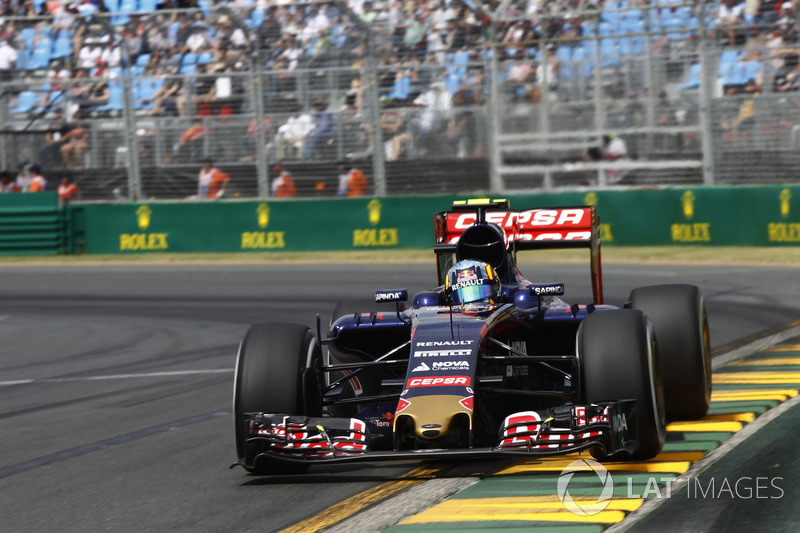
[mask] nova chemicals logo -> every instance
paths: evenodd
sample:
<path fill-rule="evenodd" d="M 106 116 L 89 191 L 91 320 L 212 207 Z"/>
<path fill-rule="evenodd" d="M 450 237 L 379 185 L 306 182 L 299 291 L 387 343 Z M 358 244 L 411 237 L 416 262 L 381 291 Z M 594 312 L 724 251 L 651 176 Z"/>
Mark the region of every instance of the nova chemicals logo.
<path fill-rule="evenodd" d="M 586 517 L 598 514 L 608 506 L 613 495 L 613 479 L 605 467 L 596 461 L 583 459 L 572 462 L 563 469 L 559 477 L 557 485 L 557 494 L 564 507 L 575 515 Z M 598 479 L 596 481 L 592 475 L 587 479 L 582 479 L 582 485 L 595 487 L 599 481 L 601 492 L 597 497 L 591 496 L 585 496 L 579 501 L 575 501 L 569 490 L 571 482 L 574 489 L 580 480 L 572 480 L 576 472 L 594 473 Z"/>

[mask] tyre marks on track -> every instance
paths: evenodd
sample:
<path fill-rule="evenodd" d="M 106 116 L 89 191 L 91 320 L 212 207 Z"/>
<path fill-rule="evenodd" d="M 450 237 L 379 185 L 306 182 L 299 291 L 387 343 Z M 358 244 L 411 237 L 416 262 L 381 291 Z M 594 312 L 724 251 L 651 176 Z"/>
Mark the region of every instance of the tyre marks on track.
<path fill-rule="evenodd" d="M 402 521 L 385 531 L 392 533 L 425 532 L 504 531 L 532 528 L 561 532 L 578 533 L 602 531 L 624 519 L 648 500 L 669 498 L 683 474 L 747 425 L 757 421 L 758 417 L 800 393 L 800 337 L 794 337 L 775 345 L 763 348 L 741 359 L 727 363 L 714 371 L 711 404 L 707 416 L 700 420 L 675 422 L 667 425 L 667 440 L 661 453 L 649 461 L 604 463 L 614 482 L 613 495 L 605 509 L 591 516 L 578 516 L 565 508 L 557 493 L 558 479 L 564 468 L 575 460 L 592 458 L 587 452 L 562 456 L 525 460 L 508 467 L 460 492 L 450 499 Z M 603 488 L 596 472 L 575 472 L 569 483 L 569 494 L 579 506 L 596 504 Z"/>

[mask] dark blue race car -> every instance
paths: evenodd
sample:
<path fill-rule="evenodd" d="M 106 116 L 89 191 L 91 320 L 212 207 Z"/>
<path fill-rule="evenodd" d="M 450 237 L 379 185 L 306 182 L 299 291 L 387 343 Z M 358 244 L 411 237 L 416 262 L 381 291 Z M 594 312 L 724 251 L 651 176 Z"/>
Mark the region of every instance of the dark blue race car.
<path fill-rule="evenodd" d="M 490 456 L 499 454 L 550 455 L 589 449 L 596 459 L 635 460 L 655 457 L 664 444 L 666 420 L 702 418 L 708 409 L 711 391 L 710 343 L 705 307 L 699 289 L 691 285 L 658 285 L 634 289 L 623 309 L 603 304 L 598 217 L 593 207 L 510 210 L 507 201 L 482 199 L 455 203 L 450 211 L 434 214 L 439 285 L 410 298 L 405 289 L 377 289 L 374 300 L 340 302 L 324 335 L 317 316 L 317 332 L 298 324 L 268 323 L 253 325 L 242 340 L 237 358 L 233 410 L 238 464 L 256 474 L 298 471 L 313 463 L 430 457 Z M 588 247 L 594 302 L 573 305 L 562 300 L 564 284 L 529 282 L 516 267 L 516 252 L 559 247 Z"/>

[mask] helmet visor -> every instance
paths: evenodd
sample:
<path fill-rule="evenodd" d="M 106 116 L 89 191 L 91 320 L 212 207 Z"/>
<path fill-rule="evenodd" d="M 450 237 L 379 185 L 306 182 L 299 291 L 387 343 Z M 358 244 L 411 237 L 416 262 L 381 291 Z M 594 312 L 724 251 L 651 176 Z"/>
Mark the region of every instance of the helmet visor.
<path fill-rule="evenodd" d="M 480 301 L 488 300 L 494 297 L 497 290 L 496 286 L 490 279 L 482 280 L 477 284 L 472 284 L 464 286 L 460 283 L 454 285 L 452 292 L 452 303 L 456 305 Z"/>

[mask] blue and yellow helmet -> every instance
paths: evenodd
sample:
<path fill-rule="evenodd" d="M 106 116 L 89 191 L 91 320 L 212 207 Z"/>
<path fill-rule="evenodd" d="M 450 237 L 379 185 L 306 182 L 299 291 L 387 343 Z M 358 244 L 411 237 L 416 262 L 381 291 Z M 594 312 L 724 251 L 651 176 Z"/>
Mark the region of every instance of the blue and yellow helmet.
<path fill-rule="evenodd" d="M 445 292 L 450 298 L 450 302 L 454 305 L 460 305 L 472 303 L 496 303 L 499 299 L 501 292 L 501 283 L 493 267 L 484 262 L 473 260 L 462 260 L 450 268 L 445 279 Z"/>

